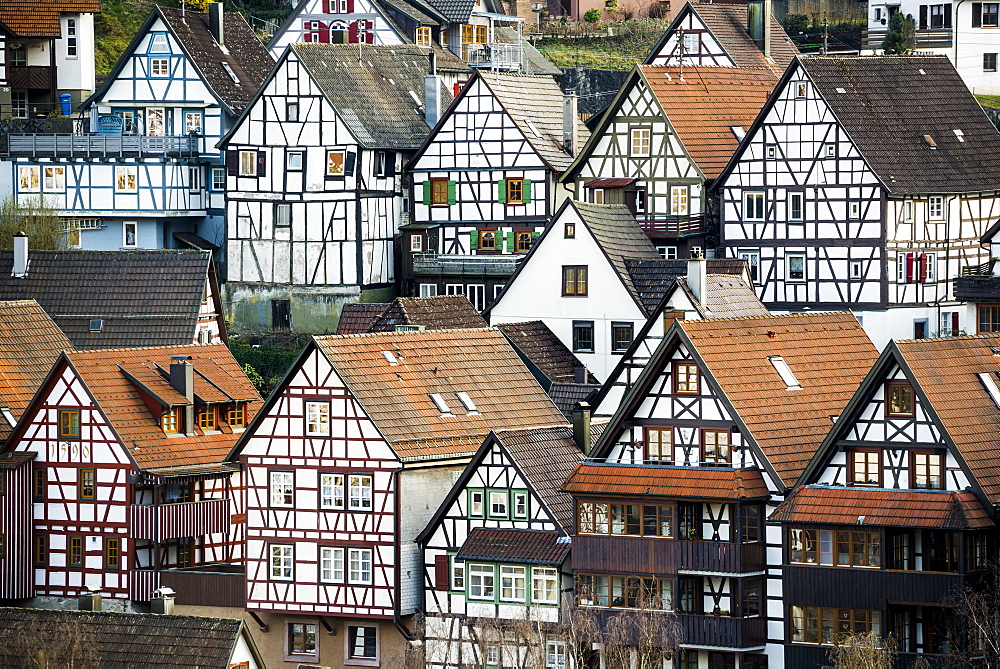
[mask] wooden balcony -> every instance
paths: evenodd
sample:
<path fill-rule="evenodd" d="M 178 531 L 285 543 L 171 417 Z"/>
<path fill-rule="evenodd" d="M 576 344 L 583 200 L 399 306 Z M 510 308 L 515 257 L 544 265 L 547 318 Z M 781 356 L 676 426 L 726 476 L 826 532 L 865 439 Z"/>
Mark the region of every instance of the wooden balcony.
<path fill-rule="evenodd" d="M 962 591 L 976 577 L 955 573 L 893 570 L 861 568 L 785 565 L 782 571 L 783 590 L 786 601 L 802 605 L 883 610 L 888 602 L 923 604 L 955 602 Z"/>
<path fill-rule="evenodd" d="M 27 157 L 98 158 L 113 157 L 194 157 L 198 155 L 198 137 L 180 136 L 110 135 L 84 134 L 10 134 L 8 138 L 7 155 Z"/>
<path fill-rule="evenodd" d="M 698 615 L 680 613 L 676 617 L 684 631 L 682 646 L 706 646 L 739 649 L 747 649 L 763 646 L 767 639 L 766 618 L 762 616 L 744 618 L 716 615 Z"/>
<path fill-rule="evenodd" d="M 230 499 L 219 499 L 152 506 L 134 505 L 130 506 L 130 532 L 132 538 L 149 540 L 157 542 L 184 537 L 193 537 L 228 532 L 230 525 Z"/>
<path fill-rule="evenodd" d="M 470 67 L 486 69 L 496 69 L 512 71 L 519 71 L 522 67 L 522 63 L 524 59 L 524 52 L 521 45 L 510 43 L 473 43 L 465 45 L 466 60 Z"/>
<path fill-rule="evenodd" d="M 573 540 L 573 556 L 574 570 L 608 572 L 639 575 L 646 574 L 675 574 L 681 572 L 738 574 L 758 572 L 765 569 L 765 548 L 763 543 L 740 543 L 701 541 L 689 541 L 636 537 L 578 534 Z"/>
<path fill-rule="evenodd" d="M 485 275 L 506 277 L 512 275 L 525 255 L 506 255 L 500 254 L 471 256 L 451 254 L 419 253 L 412 256 L 413 275 L 434 276 L 454 275 L 471 276 L 481 276 Z"/>
<path fill-rule="evenodd" d="M 52 78 L 52 68 L 48 66 L 8 66 L 7 70 L 8 84 L 12 89 L 42 89 L 47 90 L 51 88 Z"/>
<path fill-rule="evenodd" d="M 915 30 L 913 46 L 914 50 L 938 48 L 951 48 L 953 44 L 953 29 L 936 28 Z M 880 51 L 888 30 L 862 30 L 862 50 L 873 50 Z"/>
<path fill-rule="evenodd" d="M 165 570 L 160 573 L 160 585 L 172 588 L 175 593 L 176 604 L 243 608 L 246 604 L 245 573 L 240 565 L 204 565 L 190 568 Z"/>
<path fill-rule="evenodd" d="M 704 217 L 700 215 L 694 216 L 673 216 L 654 219 L 639 220 L 640 226 L 648 236 L 660 237 L 680 237 L 705 233 Z"/>

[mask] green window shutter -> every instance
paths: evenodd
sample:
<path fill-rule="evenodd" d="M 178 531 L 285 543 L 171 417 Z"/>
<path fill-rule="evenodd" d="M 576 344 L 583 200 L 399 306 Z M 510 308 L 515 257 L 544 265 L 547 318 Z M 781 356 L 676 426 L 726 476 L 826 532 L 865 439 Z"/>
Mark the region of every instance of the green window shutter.
<path fill-rule="evenodd" d="M 470 233 L 470 250 L 478 250 L 478 231 L 473 229 Z"/>
<path fill-rule="evenodd" d="M 502 204 L 506 202 L 506 179 L 501 179 L 497 181 L 497 202 Z"/>
<path fill-rule="evenodd" d="M 423 205 L 431 205 L 431 181 L 425 180 L 422 185 L 423 189 Z"/>
<path fill-rule="evenodd" d="M 456 182 L 449 179 L 448 184 L 448 204 L 453 206 L 456 202 Z"/>
<path fill-rule="evenodd" d="M 532 232 L 531 236 L 531 240 L 532 244 L 533 245 L 539 236 L 540 233 L 536 232 Z"/>
<path fill-rule="evenodd" d="M 514 231 L 511 231 L 504 233 L 506 236 L 506 251 L 509 253 L 513 253 L 515 250 L 515 246 L 517 233 Z"/>
<path fill-rule="evenodd" d="M 523 202 L 527 203 L 531 202 L 532 198 L 531 191 L 531 180 L 527 179 L 523 179 Z"/>

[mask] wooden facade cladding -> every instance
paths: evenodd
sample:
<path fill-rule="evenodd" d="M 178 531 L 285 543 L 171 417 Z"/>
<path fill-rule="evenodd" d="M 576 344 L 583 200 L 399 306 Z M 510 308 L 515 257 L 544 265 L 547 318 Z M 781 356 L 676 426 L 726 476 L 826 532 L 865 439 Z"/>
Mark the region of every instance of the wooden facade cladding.
<path fill-rule="evenodd" d="M 147 539 L 157 542 L 177 538 L 229 532 L 231 518 L 230 514 L 232 499 L 218 499 L 153 506 L 130 505 L 130 536 L 136 539 Z"/>
<path fill-rule="evenodd" d="M 834 607 L 876 610 L 885 610 L 888 602 L 908 602 L 932 605 L 947 605 L 957 601 L 964 589 L 975 581 L 964 574 L 953 573 L 887 570 L 882 569 L 787 565 L 782 569 L 786 603 L 795 605 Z"/>
<path fill-rule="evenodd" d="M 620 536 L 612 537 L 578 534 L 573 541 L 573 564 L 575 570 L 635 574 L 676 574 L 683 571 L 698 571 L 737 574 L 763 571 L 767 566 L 764 543 L 740 543 L 679 540 Z"/>
<path fill-rule="evenodd" d="M 2 531 L 3 551 L 0 555 L 0 599 L 20 599 L 31 597 L 34 593 L 32 562 L 33 545 L 31 488 L 34 471 L 30 457 L 22 456 L 17 463 L 0 468 L 0 484 L 4 490 L 0 503 L 0 527 Z"/>
<path fill-rule="evenodd" d="M 246 591 L 243 570 L 221 571 L 202 571 L 195 569 L 189 570 L 177 569 L 160 572 L 160 587 L 171 587 L 175 592 L 176 603 L 183 605 L 229 607 L 244 608 L 246 604 Z"/>

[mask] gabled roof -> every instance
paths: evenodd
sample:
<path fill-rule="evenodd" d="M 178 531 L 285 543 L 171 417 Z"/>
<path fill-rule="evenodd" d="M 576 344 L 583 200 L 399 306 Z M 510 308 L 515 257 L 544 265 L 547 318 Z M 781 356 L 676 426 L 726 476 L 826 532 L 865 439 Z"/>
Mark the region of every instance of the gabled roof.
<path fill-rule="evenodd" d="M 694 12 L 729 56 L 736 66 L 746 68 L 775 67 L 779 72 L 800 53 L 772 13 L 770 21 L 771 41 L 771 61 L 768 60 L 750 37 L 747 25 L 747 4 L 708 2 L 692 3 L 688 2 L 678 13 L 660 41 L 654 46 L 645 63 L 651 62 L 659 53 L 666 44 L 671 35 L 676 31 L 689 12 Z"/>
<path fill-rule="evenodd" d="M 198 403 L 247 402 L 246 420 L 252 419 L 261 398 L 224 344 L 209 344 L 125 349 L 107 349 L 64 353 L 55 364 L 49 377 L 68 364 L 74 370 L 138 467 L 144 470 L 161 472 L 168 467 L 215 466 L 223 463 L 237 437 L 228 426 L 214 434 L 197 434 L 193 436 L 167 436 L 160 427 L 160 407 L 190 405 L 187 399 L 173 388 L 166 379 L 173 356 L 186 356 L 194 369 L 194 395 Z M 47 387 L 43 384 L 25 415 L 47 398 Z M 7 446 L 16 445 L 16 440 L 26 427 L 22 421 Z"/>
<path fill-rule="evenodd" d="M 857 488 L 808 485 L 797 489 L 769 517 L 769 522 L 840 524 L 858 527 L 919 527 L 931 529 L 954 530 L 979 529 L 994 526 L 991 515 L 974 493 L 968 492 Z"/>
<path fill-rule="evenodd" d="M 860 58 L 810 57 L 797 60 L 877 177 L 890 192 L 904 194 L 992 191 L 1000 189 L 1000 134 L 946 56 L 873 56 Z"/>
<path fill-rule="evenodd" d="M 418 25 L 437 26 L 444 23 L 444 19 L 431 7 L 422 3 L 405 0 L 375 0 L 375 4 L 379 5 L 389 12 L 398 12 L 406 16 L 412 20 Z"/>
<path fill-rule="evenodd" d="M 683 143 L 684 148 L 706 179 L 715 179 L 722 171 L 741 142 L 732 129 L 738 127 L 745 131 L 749 129 L 777 83 L 779 77 L 769 68 L 754 69 L 734 67 L 687 66 L 683 68 L 645 65 L 638 68 L 667 118 Z"/>
<path fill-rule="evenodd" d="M 200 308 L 207 284 L 214 271 L 210 252 L 189 250 L 72 251 L 29 251 L 29 274 L 22 278 L 11 277 L 8 271 L 0 271 L 0 300 L 35 299 L 78 349 L 186 344 L 194 341 Z M 13 251 L 3 250 L 0 254 L 0 269 L 12 268 Z M 100 331 L 91 331 L 91 320 L 102 320 Z"/>
<path fill-rule="evenodd" d="M 688 261 L 673 259 L 669 260 L 658 258 L 642 260 L 634 259 L 626 259 L 625 266 L 642 301 L 643 307 L 647 315 L 652 315 L 665 294 L 674 286 L 677 280 L 686 276 L 688 269 Z M 725 276 L 740 276 L 746 273 L 746 261 L 730 258 L 706 259 L 708 275 L 724 280 Z"/>
<path fill-rule="evenodd" d="M 740 277 L 710 274 L 706 276 L 705 295 L 700 299 L 696 298 L 687 278 L 678 280 L 678 289 L 683 290 L 701 318 L 740 318 L 750 316 L 769 316 L 770 312 L 757 295 L 755 290 Z"/>
<path fill-rule="evenodd" d="M 338 335 L 361 334 L 369 332 L 373 319 L 384 311 L 390 305 L 387 303 L 349 303 L 342 307 L 336 333 Z"/>
<path fill-rule="evenodd" d="M 479 329 L 378 333 L 362 335 L 314 337 L 314 344 L 329 361 L 384 438 L 402 460 L 409 461 L 471 456 L 491 431 L 512 430 L 565 425 L 565 420 L 501 334 L 494 329 Z M 444 415 L 436 406 L 430 394 L 440 395 L 450 411 Z M 459 392 L 467 393 L 476 409 L 467 409 L 459 399 Z"/>
<path fill-rule="evenodd" d="M 34 300 L 0 302 L 0 407 L 8 409 L 15 418 L 19 418 L 62 351 L 73 350 L 73 346 L 60 329 Z M 0 440 L 6 439 L 12 430 L 7 420 L 0 418 Z"/>
<path fill-rule="evenodd" d="M 242 621 L 237 619 L 99 611 L 101 612 L 27 608 L 0 608 L 0 664 L 9 667 L 33 667 L 32 655 L 45 648 L 60 648 L 56 655 L 61 666 L 97 666 L 109 668 L 140 667 L 199 667 L 203 669 L 229 669 L 233 654 L 242 636 L 257 667 L 264 666 L 255 645 Z M 76 644 L 66 643 L 67 630 L 72 630 Z"/>
<path fill-rule="evenodd" d="M 360 62 L 358 44 L 297 44 L 289 47 L 304 65 L 329 102 L 360 144 L 368 148 L 417 149 L 430 131 L 424 116 L 424 78 L 429 69 L 428 49 L 411 44 L 376 46 L 364 45 Z M 471 71 L 462 61 L 449 52 L 433 46 L 438 69 L 443 71 L 466 72 Z M 445 109 L 453 98 L 448 86 L 441 84 L 441 110 Z M 413 94 L 420 100 L 419 105 L 413 98 Z"/>
<path fill-rule="evenodd" d="M 528 142 L 555 171 L 562 172 L 572 163 L 574 157 L 565 151 L 563 141 L 563 106 L 564 94 L 552 76 L 544 75 L 525 75 L 491 72 L 487 76 L 477 71 L 476 77 L 491 90 L 521 131 Z M 577 118 L 577 138 L 579 146 L 583 146 L 590 136 L 590 132 L 582 121 Z M 471 79 L 465 90 L 472 85 Z"/>
<path fill-rule="evenodd" d="M 574 440 L 572 430 L 564 426 L 544 429 L 515 430 L 500 433 L 497 438 L 511 456 L 534 491 L 544 502 L 548 509 L 567 534 L 573 534 L 575 526 L 575 515 L 571 497 L 560 489 L 567 476 L 584 457 Z"/>
<path fill-rule="evenodd" d="M 603 385 L 596 383 L 575 383 L 553 382 L 548 389 L 547 393 L 554 403 L 568 420 L 572 420 L 573 413 L 579 403 L 589 400 Z"/>
<path fill-rule="evenodd" d="M 61 38 L 60 13 L 97 13 L 101 11 L 100 0 L 46 0 L 41 3 L 26 4 L 15 0 L 0 0 L 0 20 L 15 36 L 27 38 Z"/>
<path fill-rule="evenodd" d="M 530 564 L 556 566 L 560 566 L 569 554 L 571 545 L 561 533 L 532 530 L 508 529 L 474 528 L 455 556 L 456 560 L 481 560 L 500 563 Z"/>
<path fill-rule="evenodd" d="M 573 383 L 580 381 L 595 383 L 593 375 L 586 371 L 586 367 L 541 320 L 514 323 L 501 323 L 496 326 L 517 350 L 535 366 L 550 382 Z M 580 372 L 584 376 L 578 379 Z"/>
<path fill-rule="evenodd" d="M 768 497 L 770 493 L 759 469 L 731 469 L 727 468 L 636 466 L 586 463 L 579 464 L 563 485 L 563 490 L 580 495 L 647 496 L 654 497 L 723 499 L 730 500 L 752 499 Z"/>
<path fill-rule="evenodd" d="M 372 318 L 367 332 L 393 332 L 398 325 L 415 325 L 430 330 L 477 328 L 487 327 L 487 324 L 465 295 L 441 295 L 430 297 L 398 297 L 378 314 Z"/>

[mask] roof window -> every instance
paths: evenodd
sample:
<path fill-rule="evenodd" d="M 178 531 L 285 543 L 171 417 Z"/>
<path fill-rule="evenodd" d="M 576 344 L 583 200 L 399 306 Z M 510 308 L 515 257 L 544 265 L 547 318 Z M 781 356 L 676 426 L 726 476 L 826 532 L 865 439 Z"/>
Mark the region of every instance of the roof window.
<path fill-rule="evenodd" d="M 398 365 L 398 360 L 393 353 L 389 351 L 383 350 L 381 352 L 383 356 L 390 365 Z"/>
<path fill-rule="evenodd" d="M 529 129 L 536 138 L 541 138 L 541 134 L 534 124 L 529 119 L 525 119 L 525 122 Z"/>
<path fill-rule="evenodd" d="M 746 135 L 746 131 L 740 126 L 731 126 L 730 129 L 734 136 L 738 141 L 742 141 Z"/>
<path fill-rule="evenodd" d="M 103 319 L 91 319 L 89 328 L 90 332 L 101 332 L 103 329 Z"/>
<path fill-rule="evenodd" d="M 786 361 L 780 356 L 771 356 L 768 359 L 779 375 L 781 379 L 786 385 L 786 390 L 801 390 L 802 388 Z"/>
<path fill-rule="evenodd" d="M 992 373 L 980 373 L 977 375 L 996 406 L 1000 409 L 1000 387 L 998 387 L 997 382 L 996 375 Z"/>
<path fill-rule="evenodd" d="M 432 393 L 428 395 L 442 415 L 451 415 L 452 413 L 447 403 L 442 395 L 437 393 Z"/>
<path fill-rule="evenodd" d="M 461 391 L 454 393 L 467 412 L 472 413 L 478 413 L 478 410 L 475 404 L 467 392 Z"/>
<path fill-rule="evenodd" d="M 954 129 L 953 131 L 957 138 L 959 142 L 963 142 L 964 144 L 964 132 L 960 129 Z"/>
<path fill-rule="evenodd" d="M 237 76 L 228 63 L 224 62 L 219 63 L 235 84 L 239 84 L 241 82 Z"/>
<path fill-rule="evenodd" d="M 929 134 L 924 134 L 923 138 L 927 145 L 932 149 L 936 150 L 937 146 L 936 142 L 933 137 Z"/>

